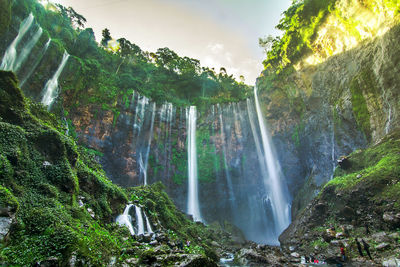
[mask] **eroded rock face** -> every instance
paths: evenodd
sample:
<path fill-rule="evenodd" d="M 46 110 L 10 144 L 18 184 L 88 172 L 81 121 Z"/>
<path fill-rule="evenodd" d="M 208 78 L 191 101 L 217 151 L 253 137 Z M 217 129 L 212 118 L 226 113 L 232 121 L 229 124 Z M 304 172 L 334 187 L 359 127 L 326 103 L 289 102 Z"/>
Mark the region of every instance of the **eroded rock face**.
<path fill-rule="evenodd" d="M 322 186 L 332 178 L 334 169 L 338 166 L 337 159 L 358 149 L 377 142 L 384 136 L 400 125 L 399 115 L 399 94 L 398 85 L 400 81 L 397 63 L 400 59 L 400 49 L 399 42 L 400 26 L 395 26 L 382 36 L 370 40 L 352 49 L 329 58 L 323 63 L 313 66 L 305 66 L 287 75 L 283 75 L 272 80 L 272 84 L 265 82 L 263 77 L 258 79 L 259 90 L 263 104 L 264 113 L 272 133 L 282 167 L 285 173 L 290 189 L 294 196 L 293 209 L 293 218 L 317 194 Z M 288 94 L 285 90 L 293 90 L 292 95 Z M 272 75 L 264 72 L 265 76 Z"/>

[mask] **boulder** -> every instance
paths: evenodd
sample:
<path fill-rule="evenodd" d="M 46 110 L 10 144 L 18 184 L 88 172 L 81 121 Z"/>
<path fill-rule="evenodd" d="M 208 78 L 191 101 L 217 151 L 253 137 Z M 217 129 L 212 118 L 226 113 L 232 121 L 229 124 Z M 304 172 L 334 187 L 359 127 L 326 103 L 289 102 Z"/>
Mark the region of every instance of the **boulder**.
<path fill-rule="evenodd" d="M 379 244 L 375 247 L 377 249 L 375 250 L 380 250 L 380 251 L 390 248 L 390 244 L 384 242 Z"/>
<path fill-rule="evenodd" d="M 386 232 L 377 232 L 379 233 L 374 233 L 371 237 L 376 243 L 389 242 L 390 240 Z"/>
<path fill-rule="evenodd" d="M 12 223 L 12 218 L 10 217 L 0 217 L 0 241 L 2 241 L 8 233 Z"/>
<path fill-rule="evenodd" d="M 395 228 L 400 226 L 400 213 L 396 213 L 396 214 L 392 212 L 385 212 L 383 215 L 383 221 L 390 225 L 390 226 Z"/>
<path fill-rule="evenodd" d="M 387 267 L 396 267 L 400 266 L 400 259 L 392 258 L 393 259 L 389 259 L 382 262 L 382 266 Z"/>

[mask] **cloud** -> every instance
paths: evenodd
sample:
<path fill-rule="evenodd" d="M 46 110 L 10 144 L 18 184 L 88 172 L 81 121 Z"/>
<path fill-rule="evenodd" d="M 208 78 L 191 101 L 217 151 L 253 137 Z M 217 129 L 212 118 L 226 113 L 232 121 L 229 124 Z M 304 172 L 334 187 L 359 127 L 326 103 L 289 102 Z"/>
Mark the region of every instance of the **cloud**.
<path fill-rule="evenodd" d="M 220 43 L 209 43 L 207 47 L 207 48 L 211 53 L 216 54 L 221 53 L 224 49 L 224 45 Z"/>

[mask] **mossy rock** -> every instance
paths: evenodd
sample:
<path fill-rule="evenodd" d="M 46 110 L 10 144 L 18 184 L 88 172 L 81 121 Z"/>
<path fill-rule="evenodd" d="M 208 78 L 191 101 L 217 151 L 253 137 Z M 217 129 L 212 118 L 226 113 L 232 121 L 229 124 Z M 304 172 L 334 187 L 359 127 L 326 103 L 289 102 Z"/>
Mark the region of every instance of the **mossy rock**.
<path fill-rule="evenodd" d="M 12 212 L 16 212 L 18 210 L 19 206 L 19 204 L 17 200 L 13 194 L 6 188 L 0 185 L 0 207 L 2 208 L 6 208 L 10 207 L 10 208 Z"/>
<path fill-rule="evenodd" d="M 23 121 L 23 112 L 27 110 L 27 107 L 25 102 L 24 97 L 21 91 L 18 87 L 18 82 L 17 78 L 14 73 L 7 71 L 0 71 L 0 116 L 3 120 L 11 123 L 20 125 Z M 11 107 L 10 103 L 14 103 Z"/>

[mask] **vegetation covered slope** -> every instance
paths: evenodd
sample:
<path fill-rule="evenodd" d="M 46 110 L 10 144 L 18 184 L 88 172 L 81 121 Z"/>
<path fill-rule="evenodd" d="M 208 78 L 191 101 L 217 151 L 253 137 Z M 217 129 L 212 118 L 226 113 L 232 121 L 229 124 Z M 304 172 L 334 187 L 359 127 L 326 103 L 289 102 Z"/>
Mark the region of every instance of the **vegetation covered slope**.
<path fill-rule="evenodd" d="M 370 250 L 376 263 L 382 262 L 385 258 L 400 257 L 399 245 L 400 241 L 399 228 L 400 230 L 400 131 L 396 130 L 378 143 L 364 150 L 357 150 L 344 159 L 341 166 L 336 169 L 334 179 L 327 183 L 321 192 L 307 207 L 281 236 L 280 239 L 284 246 L 295 246 L 299 253 L 303 255 L 317 254 L 319 258 L 335 258 L 339 252 L 339 241 L 344 243 L 347 249 L 347 253 L 351 260 L 363 260 L 359 258 L 355 238 L 364 238 L 371 246 Z M 332 236 L 325 230 L 333 228 L 342 234 Z"/>
<path fill-rule="evenodd" d="M 162 188 L 162 184 L 156 184 L 150 187 L 134 188 L 125 190 L 111 183 L 91 153 L 85 148 L 77 145 L 71 138 L 64 134 L 64 129 L 53 114 L 48 113 L 42 105 L 34 103 L 24 97 L 17 85 L 18 81 L 13 73 L 0 71 L 0 217 L 2 242 L 0 249 L 1 263 L 24 266 L 42 262 L 52 265 L 107 265 L 111 262 L 121 263 L 127 260 L 146 266 L 153 263 L 167 265 L 179 262 L 194 261 L 201 265 L 212 264 L 212 260 L 217 260 L 212 240 L 227 240 L 229 236 L 219 231 L 214 231 L 192 222 L 177 210 Z M 156 241 L 135 239 L 126 228 L 118 227 L 114 222 L 116 215 L 121 214 L 128 201 L 143 207 L 157 234 Z M 173 250 L 179 240 L 183 241 L 190 240 L 193 244 L 182 251 Z"/>
<path fill-rule="evenodd" d="M 96 42 L 92 29 L 84 28 L 85 18 L 75 12 L 72 8 L 68 8 L 58 5 L 48 4 L 44 7 L 35 0 L 27 1 L 14 1 L 12 5 L 12 24 L 19 25 L 19 21 L 26 17 L 31 11 L 40 26 L 44 29 L 44 36 L 53 40 L 51 46 L 58 46 L 57 58 L 62 55 L 64 48 L 71 56 L 68 63 L 70 72 L 62 89 L 70 96 L 68 100 L 68 108 L 72 110 L 74 105 L 80 106 L 91 103 L 97 104 L 104 109 L 112 110 L 116 108 L 117 101 L 128 102 L 134 90 L 159 103 L 168 101 L 180 106 L 194 104 L 199 105 L 212 102 L 236 101 L 246 98 L 251 92 L 250 87 L 241 82 L 237 81 L 222 68 L 218 74 L 214 70 L 201 66 L 198 60 L 186 57 L 181 57 L 169 48 L 160 48 L 154 53 L 143 51 L 135 44 L 124 38 L 113 39 L 110 33 L 106 28 L 103 32 L 103 38 L 100 43 Z M 47 42 L 46 38 L 41 37 L 42 43 Z"/>

